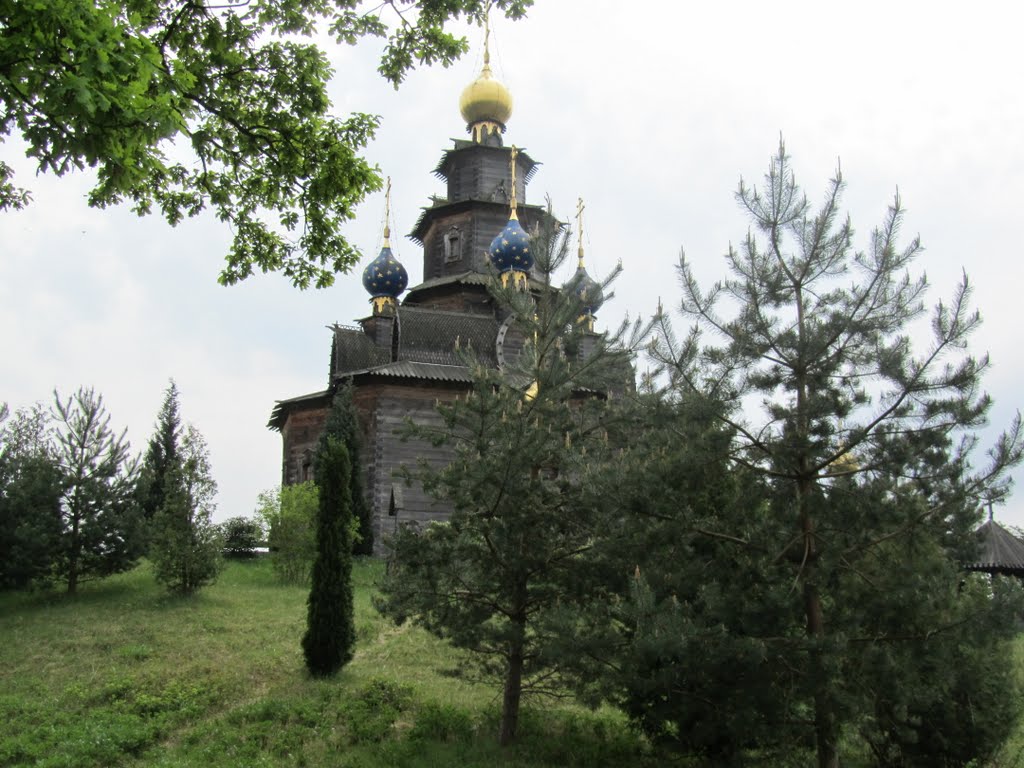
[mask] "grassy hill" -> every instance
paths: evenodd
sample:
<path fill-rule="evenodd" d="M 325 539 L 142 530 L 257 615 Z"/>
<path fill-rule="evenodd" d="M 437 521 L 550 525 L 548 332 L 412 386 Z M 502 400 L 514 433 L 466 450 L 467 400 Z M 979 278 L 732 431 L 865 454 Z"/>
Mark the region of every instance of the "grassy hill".
<path fill-rule="evenodd" d="M 276 584 L 267 561 L 231 562 L 217 584 L 188 599 L 165 595 L 145 566 L 124 575 L 85 585 L 74 600 L 59 594 L 0 594 L 0 766 L 382 766 L 586 766 L 661 765 L 615 711 L 589 712 L 566 702 L 532 702 L 523 713 L 520 744 L 506 750 L 497 748 L 498 690 L 467 680 L 461 654 L 414 627 L 394 627 L 379 617 L 370 604 L 372 585 L 382 564 L 363 560 L 355 568 L 358 649 L 354 660 L 334 681 L 314 681 L 305 674 L 299 643 L 305 621 L 305 590 Z"/>
<path fill-rule="evenodd" d="M 305 674 L 299 643 L 305 621 L 305 589 L 277 585 L 266 560 L 230 563 L 218 583 L 191 598 L 172 598 L 156 585 L 146 565 L 124 575 L 85 585 L 75 599 L 56 593 L 0 594 L 0 766 L 88 767 L 93 766 L 305 766 L 507 766 L 511 768 L 694 765 L 654 754 L 615 711 L 590 712 L 567 701 L 530 701 L 522 712 L 519 743 L 503 751 L 496 744 L 499 690 L 468 680 L 464 655 L 412 626 L 395 627 L 377 616 L 370 600 L 382 563 L 363 560 L 355 566 L 358 651 L 353 662 L 333 681 L 315 681 Z M 991 768 L 1024 768 L 1024 733 L 1021 729 Z"/>

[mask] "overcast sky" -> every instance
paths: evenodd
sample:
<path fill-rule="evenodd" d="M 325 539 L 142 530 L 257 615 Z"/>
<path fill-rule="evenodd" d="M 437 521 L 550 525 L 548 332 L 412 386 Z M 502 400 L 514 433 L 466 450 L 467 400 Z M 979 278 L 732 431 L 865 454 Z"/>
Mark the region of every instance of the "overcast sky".
<path fill-rule="evenodd" d="M 1009 422 L 1021 404 L 1021 204 L 1024 197 L 1024 96 L 1021 88 L 1020 13 L 1012 3 L 970 13 L 953 4 L 868 2 L 835 6 L 818 2 L 633 3 L 603 0 L 539 0 L 526 21 L 495 23 L 494 72 L 512 91 L 516 105 L 505 136 L 543 164 L 531 183 L 528 202 L 542 202 L 546 193 L 563 219 L 570 218 L 580 195 L 587 205 L 585 246 L 591 273 L 604 274 L 621 258 L 625 270 L 598 322 L 613 327 L 625 312 L 648 314 L 660 296 L 668 308 L 679 300 L 674 266 L 683 247 L 705 284 L 723 276 L 725 248 L 744 237 L 747 225 L 733 198 L 739 177 L 758 182 L 782 135 L 809 198 L 820 200 L 839 160 L 848 186 L 845 201 L 862 248 L 898 189 L 906 209 L 905 237 L 920 233 L 926 251 L 917 264 L 931 282 L 930 302 L 948 297 L 966 269 L 985 321 L 972 347 L 993 357 L 985 388 L 995 397 L 992 433 Z M 369 310 L 357 269 L 326 290 L 300 292 L 278 275 L 259 276 L 227 289 L 215 283 L 231 234 L 210 216 L 171 227 L 154 217 L 139 219 L 124 210 L 93 211 L 84 204 L 90 176 L 37 177 L 16 140 L 1 149 L 35 197 L 28 211 L 0 214 L 0 399 L 17 408 L 88 384 L 101 392 L 116 425 L 125 426 L 136 450 L 144 449 L 170 376 L 181 389 L 182 414 L 207 436 L 220 489 L 218 518 L 251 513 L 258 493 L 280 480 L 281 437 L 264 427 L 275 401 L 326 387 L 332 322 L 351 324 Z M 408 233 L 431 194 L 445 194 L 431 172 L 451 138 L 466 136 L 457 105 L 461 90 L 480 70 L 482 34 L 470 29 L 471 53 L 452 68 L 415 71 L 397 93 L 376 75 L 377 43 L 328 50 L 338 72 L 331 90 L 337 115 L 361 111 L 381 114 L 383 123 L 367 155 L 392 177 L 394 230 Z M 368 199 L 347 235 L 372 260 L 380 244 L 384 196 Z M 422 278 L 422 254 L 410 240 L 393 241 L 414 285 Z M 1020 492 L 996 516 L 1013 525 L 1024 525 Z"/>

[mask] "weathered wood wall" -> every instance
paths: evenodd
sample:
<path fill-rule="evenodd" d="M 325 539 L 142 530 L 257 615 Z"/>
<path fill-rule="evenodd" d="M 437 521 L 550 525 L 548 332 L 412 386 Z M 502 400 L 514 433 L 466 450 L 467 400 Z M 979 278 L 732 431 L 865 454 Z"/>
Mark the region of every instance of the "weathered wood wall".
<path fill-rule="evenodd" d="M 298 483 L 313 479 L 312 472 L 312 460 L 326 417 L 328 409 L 326 405 L 315 405 L 290 412 L 281 431 L 283 443 L 282 484 L 286 485 Z"/>
<path fill-rule="evenodd" d="M 425 493 L 420 483 L 415 481 L 407 485 L 402 475 L 403 466 L 414 470 L 422 459 L 434 466 L 442 466 L 451 458 L 450 448 L 436 447 L 424 440 L 402 440 L 401 433 L 408 418 L 420 425 L 441 427 L 442 422 L 437 410 L 437 400 L 449 401 L 466 388 L 426 382 L 403 382 L 393 384 L 371 385 L 364 388 L 367 401 L 372 401 L 369 417 L 369 431 L 364 460 L 367 466 L 369 496 L 374 518 L 375 553 L 384 555 L 388 538 L 399 525 L 446 519 L 451 510 L 450 505 L 436 502 Z"/>

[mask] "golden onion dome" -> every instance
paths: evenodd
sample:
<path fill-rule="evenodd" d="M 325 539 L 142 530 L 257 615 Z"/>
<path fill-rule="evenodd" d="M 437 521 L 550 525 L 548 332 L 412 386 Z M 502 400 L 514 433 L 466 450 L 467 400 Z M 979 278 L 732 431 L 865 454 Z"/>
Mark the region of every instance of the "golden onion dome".
<path fill-rule="evenodd" d="M 481 122 L 492 122 L 504 127 L 512 113 L 513 100 L 510 92 L 501 82 L 493 77 L 486 55 L 485 62 L 480 76 L 466 87 L 461 94 L 459 105 L 461 113 L 467 124 L 471 125 Z"/>

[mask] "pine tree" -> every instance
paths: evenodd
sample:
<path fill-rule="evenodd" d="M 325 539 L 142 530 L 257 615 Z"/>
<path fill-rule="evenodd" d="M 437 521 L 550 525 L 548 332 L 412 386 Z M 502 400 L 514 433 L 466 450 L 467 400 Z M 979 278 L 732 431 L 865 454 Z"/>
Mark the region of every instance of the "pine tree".
<path fill-rule="evenodd" d="M 679 343 L 664 316 L 656 355 L 666 365 L 674 391 L 725 400 L 721 423 L 734 433 L 732 461 L 764 479 L 766 512 L 775 523 L 755 542 L 733 531 L 735 559 L 755 558 L 767 569 L 765 589 L 757 590 L 786 622 L 761 639 L 769 654 L 777 654 L 787 683 L 776 692 L 788 698 L 794 724 L 808 711 L 812 720 L 802 738 L 815 744 L 819 768 L 838 766 L 840 740 L 883 703 L 873 698 L 871 680 L 903 679 L 905 691 L 921 691 L 923 686 L 899 675 L 899 653 L 929 654 L 930 642 L 960 638 L 955 630 L 965 619 L 957 599 L 954 553 L 962 551 L 982 501 L 1006 494 L 1006 469 L 1021 461 L 1020 420 L 998 439 L 982 469 L 972 468 L 973 430 L 984 424 L 991 403 L 979 386 L 989 362 L 965 351 L 980 316 L 968 308 L 969 285 L 965 276 L 950 302 L 939 303 L 931 317 L 932 340 L 922 356 L 912 353 L 909 325 L 924 313 L 925 278 L 911 278 L 908 271 L 921 246 L 916 238 L 903 248 L 896 243 L 904 215 L 898 197 L 864 253 L 853 249 L 853 226 L 839 214 L 843 182 L 838 172 L 816 213 L 797 187 L 784 148 L 780 146 L 760 190 L 741 184 L 736 197 L 754 224 L 740 249 L 728 249 L 730 278 L 702 292 L 685 257 L 681 259 L 682 315 L 696 327 Z M 702 347 L 701 329 L 710 329 L 723 341 L 717 346 Z M 727 296 L 736 314 L 731 319 L 720 314 L 718 300 Z M 914 711 L 916 702 L 902 700 L 895 710 Z M 737 590 L 732 596 L 740 605 L 746 596 Z"/>
<path fill-rule="evenodd" d="M 443 428 L 409 426 L 410 436 L 452 447 L 452 463 L 440 468 L 424 466 L 415 473 L 431 496 L 453 504 L 448 522 L 400 529 L 390 543 L 393 555 L 382 588 L 381 610 L 396 620 L 411 618 L 431 632 L 472 653 L 479 671 L 502 686 L 502 713 L 498 739 L 503 746 L 515 739 L 523 691 L 542 692 L 557 672 L 561 663 L 547 654 L 552 638 L 543 628 L 578 580 L 581 555 L 591 547 L 595 531 L 592 507 L 582 503 L 581 489 L 590 479 L 588 466 L 610 448 L 605 440 L 608 420 L 615 416 L 607 394 L 628 389 L 633 375 L 627 352 L 617 346 L 621 333 L 610 338 L 591 332 L 580 292 L 554 288 L 551 275 L 568 256 L 567 234 L 560 234 L 552 215 L 543 230 L 533 233 L 531 247 L 542 283 L 529 293 L 496 283 L 491 288 L 498 304 L 515 316 L 515 330 L 525 341 L 522 353 L 497 370 L 465 353 L 474 381 L 469 395 L 439 407 Z"/>
<path fill-rule="evenodd" d="M 311 591 L 308 600 L 307 630 L 301 641 L 307 668 L 312 675 L 322 677 L 332 676 L 352 658 L 355 644 L 354 611 L 351 578 L 351 555 L 352 545 L 350 529 L 351 512 L 350 481 L 351 467 L 347 448 L 342 440 L 328 436 L 320 445 L 315 461 L 314 469 L 319 492 L 319 510 L 317 520 L 317 554 L 313 567 Z"/>
<path fill-rule="evenodd" d="M 192 424 L 186 427 L 175 461 L 166 473 L 163 488 L 164 502 L 152 520 L 149 557 L 153 564 L 156 579 L 174 593 L 187 595 L 214 582 L 222 567 L 223 539 L 221 529 L 211 520 L 215 507 L 216 483 L 213 479 L 205 439 Z"/>
<path fill-rule="evenodd" d="M 357 523 L 357 535 L 354 540 L 353 553 L 359 555 L 373 555 L 374 537 L 371 509 L 367 501 L 364 489 L 361 461 L 361 445 L 360 432 L 353 397 L 353 389 L 350 383 L 346 382 L 339 387 L 334 396 L 331 409 L 326 420 L 320 443 L 330 438 L 335 438 L 343 441 L 349 453 L 351 470 L 350 477 L 350 496 L 352 504 L 352 516 Z"/>
<path fill-rule="evenodd" d="M 105 576 L 131 569 L 141 555 L 142 538 L 137 507 L 133 493 L 137 478 L 137 461 L 130 456 L 130 445 L 123 432 L 119 435 L 113 432 L 102 398 L 90 388 L 81 388 L 65 401 L 55 392 L 54 414 L 57 461 L 62 477 L 61 505 L 63 521 L 62 545 L 57 570 L 66 583 L 68 593 L 75 593 L 80 582 L 87 578 Z"/>

